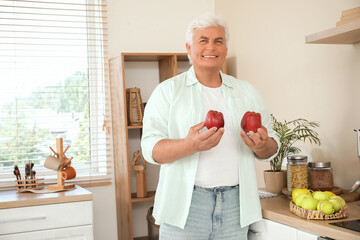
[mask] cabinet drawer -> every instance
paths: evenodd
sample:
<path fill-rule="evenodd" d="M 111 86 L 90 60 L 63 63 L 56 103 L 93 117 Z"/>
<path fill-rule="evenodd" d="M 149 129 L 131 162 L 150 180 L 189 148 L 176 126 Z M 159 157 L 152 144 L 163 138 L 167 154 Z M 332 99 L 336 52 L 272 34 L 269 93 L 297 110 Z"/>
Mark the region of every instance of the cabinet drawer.
<path fill-rule="evenodd" d="M 46 205 L 16 208 L 4 209 L 0 210 L 0 236 L 5 234 L 43 230 L 48 229 L 70 227 L 82 225 L 92 225 L 93 220 L 92 209 L 92 201 L 84 201 L 80 202 L 76 202 Z"/>
<path fill-rule="evenodd" d="M 93 230 L 92 225 L 86 225 L 88 226 L 75 227 L 58 229 L 46 230 L 31 232 L 20 233 L 5 235 L 0 235 L 0 240 L 56 240 L 92 240 L 93 238 Z"/>

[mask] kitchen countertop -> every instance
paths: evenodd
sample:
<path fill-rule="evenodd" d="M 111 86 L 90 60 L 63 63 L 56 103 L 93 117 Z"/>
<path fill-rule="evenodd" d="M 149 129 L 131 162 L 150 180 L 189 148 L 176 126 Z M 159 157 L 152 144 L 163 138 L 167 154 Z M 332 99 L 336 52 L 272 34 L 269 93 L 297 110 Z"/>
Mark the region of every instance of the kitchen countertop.
<path fill-rule="evenodd" d="M 263 218 L 267 219 L 305 231 L 316 235 L 329 237 L 338 240 L 360 239 L 360 232 L 354 231 L 347 229 L 328 224 L 328 223 L 333 222 L 347 221 L 351 220 L 360 219 L 360 206 L 358 206 L 359 201 L 347 203 L 348 208 L 349 212 L 349 216 L 346 218 L 334 220 L 309 220 L 301 218 L 290 212 L 289 206 L 290 200 L 284 195 L 280 195 L 275 197 L 261 199 L 261 202 Z"/>
<path fill-rule="evenodd" d="M 64 191 L 51 193 L 35 193 L 27 192 L 21 193 L 15 190 L 4 191 L 0 191 L 0 209 L 12 208 L 21 207 L 34 206 L 50 204 L 64 203 L 82 201 L 92 200 L 93 198 L 92 193 L 81 187 L 76 185 L 76 188 L 73 190 Z"/>

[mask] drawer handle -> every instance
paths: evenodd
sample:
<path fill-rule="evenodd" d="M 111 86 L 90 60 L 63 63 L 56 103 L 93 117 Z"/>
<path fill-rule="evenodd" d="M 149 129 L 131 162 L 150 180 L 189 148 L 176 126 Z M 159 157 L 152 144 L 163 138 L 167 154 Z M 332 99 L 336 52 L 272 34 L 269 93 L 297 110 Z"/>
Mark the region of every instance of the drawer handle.
<path fill-rule="evenodd" d="M 15 222 L 33 221 L 34 220 L 42 220 L 46 219 L 46 216 L 36 216 L 38 217 L 22 218 L 14 219 L 4 220 L 0 220 L 0 224 L 3 224 Z"/>

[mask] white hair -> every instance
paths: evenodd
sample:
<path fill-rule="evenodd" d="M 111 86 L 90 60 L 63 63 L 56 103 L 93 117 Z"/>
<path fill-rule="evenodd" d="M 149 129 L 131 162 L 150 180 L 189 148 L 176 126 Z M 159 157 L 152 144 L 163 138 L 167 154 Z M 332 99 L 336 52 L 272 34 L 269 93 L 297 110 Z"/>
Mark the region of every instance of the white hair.
<path fill-rule="evenodd" d="M 229 39 L 229 35 L 227 26 L 225 21 L 222 17 L 214 15 L 213 13 L 207 13 L 194 19 L 193 20 L 189 25 L 187 29 L 185 39 L 187 44 L 191 46 L 193 44 L 193 40 L 194 30 L 199 29 L 204 29 L 210 27 L 214 27 L 219 26 L 223 28 L 225 34 L 225 38 L 226 44 L 227 45 Z M 192 63 L 190 56 L 188 55 L 189 60 L 191 65 Z"/>

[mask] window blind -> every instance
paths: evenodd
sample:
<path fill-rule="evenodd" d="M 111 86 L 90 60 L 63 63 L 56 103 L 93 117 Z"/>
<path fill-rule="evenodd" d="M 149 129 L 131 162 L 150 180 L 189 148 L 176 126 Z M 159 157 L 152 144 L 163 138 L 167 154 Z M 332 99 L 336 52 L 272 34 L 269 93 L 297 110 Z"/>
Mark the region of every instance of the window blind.
<path fill-rule="evenodd" d="M 112 146 L 110 96 L 107 62 L 107 50 L 106 3 L 101 0 L 1 0 L 0 5 L 0 164 L 0 189 L 16 188 L 16 176 L 12 173 L 16 164 L 24 177 L 25 163 L 33 163 L 37 178 L 45 178 L 45 184 L 56 183 L 57 172 L 44 167 L 44 162 L 48 155 L 53 155 L 49 147 L 56 149 L 56 138 L 63 138 L 64 148 L 70 146 L 66 153 L 67 158 L 73 157 L 72 164 L 77 173 L 77 178 L 65 182 L 86 183 L 95 183 L 111 180 L 112 162 Z"/>

